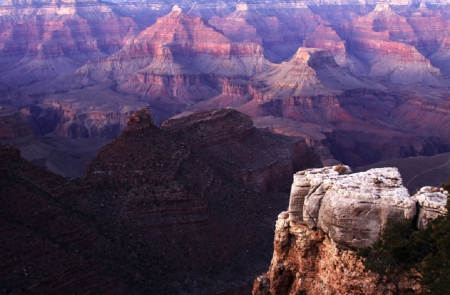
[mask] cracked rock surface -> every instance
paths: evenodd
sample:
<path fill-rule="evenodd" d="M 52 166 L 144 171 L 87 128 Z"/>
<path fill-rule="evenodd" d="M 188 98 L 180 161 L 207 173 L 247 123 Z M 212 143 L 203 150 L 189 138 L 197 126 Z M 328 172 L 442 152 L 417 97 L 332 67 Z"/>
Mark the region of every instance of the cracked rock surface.
<path fill-rule="evenodd" d="M 275 227 L 274 252 L 269 270 L 254 281 L 253 295 L 274 294 L 393 294 L 423 294 L 417 281 L 406 275 L 400 275 L 401 279 L 395 282 L 384 276 L 366 270 L 361 259 L 357 257 L 355 250 L 372 244 L 378 240 L 387 222 L 405 218 L 418 223 L 416 228 L 424 228 L 436 217 L 447 212 L 446 208 L 448 192 L 434 187 L 424 187 L 415 195 L 411 197 L 402 183 L 401 176 L 396 168 L 379 168 L 352 174 L 350 168 L 344 165 L 330 167 L 318 168 L 297 172 L 294 176 L 291 192 L 289 209 L 279 214 Z"/>
<path fill-rule="evenodd" d="M 416 214 L 416 203 L 409 195 L 407 189 L 403 186 L 401 176 L 396 168 L 377 168 L 361 173 L 349 174 L 352 170 L 347 166 L 341 166 L 343 170 L 341 175 L 335 166 L 302 171 L 295 174 L 291 192 L 289 211 L 290 219 L 313 228 L 318 228 L 329 234 L 330 238 L 342 245 L 352 248 L 359 248 L 369 246 L 377 240 L 388 220 L 405 218 L 412 219 Z"/>

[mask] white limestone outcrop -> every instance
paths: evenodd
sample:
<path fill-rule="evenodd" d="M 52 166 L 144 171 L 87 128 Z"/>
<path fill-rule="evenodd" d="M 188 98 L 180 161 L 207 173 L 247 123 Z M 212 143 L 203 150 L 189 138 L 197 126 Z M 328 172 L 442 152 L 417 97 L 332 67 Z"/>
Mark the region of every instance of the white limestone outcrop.
<path fill-rule="evenodd" d="M 447 214 L 446 203 L 447 205 L 448 192 L 441 188 L 440 190 L 434 187 L 429 186 L 425 186 L 411 198 L 416 201 L 418 205 L 417 224 L 416 223 L 417 228 L 422 229 L 427 227 L 431 221 L 436 218 L 440 215 Z"/>
<path fill-rule="evenodd" d="M 431 219 L 446 212 L 445 208 L 448 193 L 430 187 L 422 189 L 420 193 L 411 198 L 407 189 L 403 186 L 400 174 L 396 168 L 379 168 L 353 174 L 348 166 L 338 165 L 339 166 L 311 169 L 298 172 L 294 175 L 294 180 L 291 191 L 289 210 L 289 221 L 320 229 L 329 235 L 331 239 L 341 245 L 353 248 L 359 248 L 368 246 L 374 243 L 379 237 L 388 220 L 412 219 L 418 214 L 418 227 L 425 227 Z M 419 206 L 418 213 L 416 202 Z"/>

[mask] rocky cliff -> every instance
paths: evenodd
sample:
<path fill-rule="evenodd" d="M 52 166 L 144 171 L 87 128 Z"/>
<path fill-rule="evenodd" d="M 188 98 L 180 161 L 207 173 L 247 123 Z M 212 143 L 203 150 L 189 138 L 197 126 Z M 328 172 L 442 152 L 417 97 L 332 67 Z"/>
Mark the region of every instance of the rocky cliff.
<path fill-rule="evenodd" d="M 386 278 L 365 270 L 361 260 L 357 258 L 355 250 L 373 244 L 380 236 L 382 230 L 388 221 L 406 219 L 417 222 L 417 228 L 423 228 L 434 218 L 440 214 L 445 214 L 448 192 L 437 188 L 425 187 L 411 197 L 402 183 L 402 179 L 396 168 L 378 168 L 359 173 L 351 174 L 349 166 L 339 165 L 338 166 L 302 171 L 295 174 L 291 192 L 289 210 L 279 215 L 275 230 L 274 255 L 268 272 L 255 280 L 253 294 L 381 294 L 394 291 L 394 284 Z M 399 292 L 403 294 L 420 294 L 421 290 L 417 282 L 406 277 L 398 283 Z"/>
<path fill-rule="evenodd" d="M 146 108 L 132 114 L 123 133 L 100 151 L 88 168 L 85 179 L 67 179 L 39 169 L 20 159 L 20 152 L 10 146 L 0 145 L 0 207 L 2 242 L 0 246 L 1 284 L 6 292 L 19 292 L 24 289 L 34 293 L 64 293 L 82 290 L 87 293 L 176 294 L 210 294 L 228 292 L 247 295 L 250 291 L 252 278 L 265 269 L 262 261 L 270 258 L 271 217 L 287 205 L 287 194 L 275 190 L 286 191 L 294 167 L 316 166 L 321 164 L 302 139 L 271 134 L 254 128 L 250 118 L 231 109 L 206 112 L 172 120 L 159 129 Z"/>
<path fill-rule="evenodd" d="M 232 175 L 235 180 L 240 183 L 254 186 L 265 192 L 282 189 L 290 184 L 285 182 L 290 171 L 295 171 L 301 167 L 318 167 L 322 165 L 319 158 L 301 137 L 290 137 L 276 134 L 254 127 L 251 117 L 238 112 L 233 109 L 221 109 L 212 111 L 202 112 L 185 117 L 170 119 L 162 124 L 162 129 L 170 133 L 176 138 L 190 146 L 192 151 L 209 159 L 208 164 L 217 170 L 228 175 Z M 220 128 L 215 127 L 220 125 Z"/>

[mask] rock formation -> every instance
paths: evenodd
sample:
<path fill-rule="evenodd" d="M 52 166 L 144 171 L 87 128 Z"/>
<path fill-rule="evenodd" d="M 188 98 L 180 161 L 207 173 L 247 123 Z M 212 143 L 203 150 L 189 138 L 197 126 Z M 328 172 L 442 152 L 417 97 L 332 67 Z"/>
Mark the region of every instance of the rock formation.
<path fill-rule="evenodd" d="M 124 132 L 109 144 L 103 148 L 87 169 L 87 177 L 83 179 L 66 179 L 25 163 L 16 149 L 0 145 L 0 187 L 2 243 L 0 249 L 5 255 L 0 259 L 2 288 L 8 292 L 26 289 L 36 293 L 85 291 L 95 293 L 114 292 L 140 294 L 156 293 L 165 294 L 231 292 L 250 293 L 252 277 L 265 269 L 262 261 L 269 258 L 271 216 L 288 204 L 285 195 L 274 191 L 287 189 L 290 171 L 298 167 L 321 164 L 301 138 L 290 138 L 259 130 L 252 126 L 251 118 L 232 109 L 211 111 L 171 120 L 161 128 L 156 126 L 147 109 L 143 109 L 132 114 Z"/>
<path fill-rule="evenodd" d="M 263 49 L 259 44 L 234 42 L 200 18 L 187 15 L 177 5 L 169 14 L 158 19 L 156 23 L 142 31 L 136 38 L 127 44 L 118 52 L 105 59 L 90 62 L 78 70 L 75 79 L 88 84 L 96 83 L 107 78 L 113 79 L 118 85 L 115 89 L 120 93 L 125 93 L 150 103 L 154 109 L 166 119 L 185 110 L 188 106 L 213 97 L 219 95 L 224 77 L 251 77 L 270 68 L 271 64 L 263 57 Z"/>
<path fill-rule="evenodd" d="M 12 83 L 25 85 L 31 82 L 41 81 L 72 73 L 90 59 L 104 57 L 116 51 L 122 47 L 128 37 L 134 36 L 133 29 L 135 25 L 131 18 L 120 17 L 113 12 L 110 4 L 104 2 L 92 1 L 31 1 L 27 2 L 11 0 L 3 2 L 0 8 L 0 45 L 0 57 L 1 63 L 0 70 L 3 74 L 8 71 L 8 75 L 2 75 L 2 80 Z"/>
<path fill-rule="evenodd" d="M 332 55 L 329 51 L 318 49 L 300 47 L 290 61 L 284 62 L 275 69 L 262 74 L 255 77 L 254 80 L 263 85 L 258 87 L 255 99 L 259 102 L 274 99 L 284 99 L 296 97 L 306 97 L 337 94 L 348 89 L 368 88 L 377 89 L 377 85 L 371 85 L 366 82 L 359 79 L 337 65 Z"/>
<path fill-rule="evenodd" d="M 209 74 L 232 76 L 251 76 L 267 69 L 268 64 L 262 57 L 262 49 L 256 44 L 251 44 L 234 43 L 220 32 L 204 22 L 201 18 L 185 14 L 179 7 L 175 6 L 171 12 L 165 16 L 158 19 L 155 24 L 142 31 L 137 38 L 128 44 L 120 51 L 105 61 L 105 65 L 111 67 L 103 69 L 112 71 L 119 80 L 123 77 L 136 72 L 160 75 Z M 95 72 L 95 64 L 93 64 L 89 71 Z M 227 63 L 235 66 L 231 68 Z"/>
<path fill-rule="evenodd" d="M 365 165 L 390 158 L 429 155 L 450 151 L 448 114 L 449 32 L 449 9 L 440 5 L 407 1 L 361 1 L 357 0 L 280 2 L 268 1 L 237 2 L 207 1 L 196 3 L 189 1 L 126 1 L 119 3 L 88 1 L 13 0 L 4 2 L 0 8 L 0 103 L 28 114 L 34 130 L 39 135 L 51 132 L 67 137 L 114 138 L 124 130 L 127 117 L 135 110 L 147 105 L 157 125 L 184 111 L 205 111 L 213 108 L 232 107 L 251 116 L 264 127 L 280 133 L 302 135 L 329 165 L 336 162 L 333 158 L 352 166 Z"/>
<path fill-rule="evenodd" d="M 380 294 L 394 290 L 394 283 L 387 278 L 365 270 L 361 260 L 357 258 L 355 250 L 372 244 L 379 239 L 382 230 L 388 221 L 407 219 L 412 221 L 417 219 L 417 226 L 422 229 L 434 218 L 446 212 L 445 206 L 447 202 L 448 192 L 436 188 L 426 187 L 413 197 L 409 195 L 396 168 L 378 168 L 359 173 L 351 174 L 350 167 L 343 165 L 318 169 L 310 169 L 295 173 L 292 186 L 289 209 L 279 215 L 275 230 L 274 255 L 268 272 L 255 280 L 253 294 L 296 294 L 300 293 L 315 294 Z M 399 293 L 420 294 L 421 290 L 418 282 L 405 276 L 398 283 Z"/>
<path fill-rule="evenodd" d="M 412 219 L 416 214 L 416 203 L 411 199 L 407 190 L 402 184 L 401 176 L 396 168 L 374 169 L 359 173 L 346 175 L 352 170 L 347 166 L 342 166 L 329 167 L 298 172 L 294 177 L 289 208 L 289 220 L 306 225 L 312 228 L 318 228 L 331 237 L 336 243 L 352 248 L 361 248 L 373 244 L 379 237 L 388 220 Z"/>
<path fill-rule="evenodd" d="M 394 292 L 395 288 L 393 283 L 378 275 L 365 271 L 362 261 L 356 259 L 356 251 L 342 247 L 321 231 L 313 230 L 307 226 L 289 221 L 287 212 L 280 214 L 276 223 L 273 258 L 268 272 L 260 276 L 255 280 L 252 295 L 269 294 L 283 295 L 288 294 L 356 294 L 363 294 L 374 295 Z M 421 294 L 421 290 L 416 281 L 401 280 L 398 285 L 401 294 Z"/>
<path fill-rule="evenodd" d="M 430 221 L 434 219 L 438 216 L 448 213 L 446 208 L 448 196 L 448 192 L 442 189 L 438 190 L 437 188 L 427 186 L 420 189 L 412 198 L 412 199 L 416 201 L 418 206 L 417 223 L 417 228 L 421 229 L 425 228 L 429 225 Z"/>
<path fill-rule="evenodd" d="M 410 84 L 420 82 L 424 84 L 436 85 L 440 83 L 436 78 L 440 72 L 437 68 L 433 67 L 430 62 L 414 47 L 418 42 L 418 37 L 414 30 L 408 22 L 406 18 L 395 13 L 385 1 L 380 1 L 372 12 L 363 17 L 355 18 L 352 25 L 352 32 L 348 39 L 348 47 L 350 52 L 367 63 L 370 67 L 369 75 L 374 76 L 387 76 L 391 82 L 398 84 Z"/>
<path fill-rule="evenodd" d="M 257 4 L 239 3 L 236 7 L 236 11 L 223 18 L 214 18 L 210 20 L 211 24 L 224 32 L 230 39 L 239 41 L 256 42 L 263 46 L 265 55 L 270 61 L 279 62 L 290 58 L 301 45 L 301 41 L 308 35 L 311 34 L 318 25 L 323 22 L 320 16 L 311 11 L 306 5 L 296 5 L 293 3 L 278 3 L 274 5 L 265 5 Z"/>
<path fill-rule="evenodd" d="M 190 146 L 193 152 L 209 159 L 208 164 L 218 171 L 230 175 L 238 182 L 256 187 L 263 191 L 270 191 L 282 189 L 290 185 L 286 181 L 286 175 L 291 171 L 296 171 L 301 167 L 316 167 L 321 166 L 321 161 L 312 151 L 303 138 L 282 136 L 258 129 L 254 127 L 251 117 L 238 112 L 233 109 L 222 109 L 194 114 L 187 117 L 170 119 L 162 124 L 162 129 L 170 133 L 176 138 Z M 221 129 L 216 129 L 219 124 Z"/>
<path fill-rule="evenodd" d="M 351 55 L 346 48 L 346 42 L 339 37 L 335 30 L 334 31 L 332 27 L 321 24 L 322 25 L 318 26 L 314 32 L 306 37 L 303 41 L 303 46 L 310 48 L 319 48 L 327 50 L 332 54 L 334 59 L 340 66 L 349 68 L 353 73 L 363 73 L 365 70 L 365 65 L 363 64 L 356 58 Z"/>

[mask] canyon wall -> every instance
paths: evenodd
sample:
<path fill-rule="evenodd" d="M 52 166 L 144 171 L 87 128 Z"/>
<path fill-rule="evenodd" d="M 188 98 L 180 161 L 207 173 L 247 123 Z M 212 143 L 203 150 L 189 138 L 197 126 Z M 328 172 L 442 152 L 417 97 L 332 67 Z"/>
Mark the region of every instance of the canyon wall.
<path fill-rule="evenodd" d="M 250 294 L 253 277 L 265 270 L 264 262 L 270 258 L 271 224 L 275 221 L 271 217 L 288 204 L 287 192 L 293 170 L 322 164 L 302 138 L 277 135 L 255 128 L 250 117 L 231 109 L 215 110 L 172 119 L 159 129 L 146 108 L 132 114 L 123 133 L 103 148 L 88 167 L 86 178 L 64 178 L 34 166 L 22 159 L 17 149 L 0 144 L 0 208 L 1 258 L 0 283 L 5 292 L 20 293 L 24 290 L 33 293 L 73 293 L 82 290 L 86 293 L 175 294 L 209 294 L 229 292 L 236 294 Z"/>
<path fill-rule="evenodd" d="M 37 0 L 29 1 L 10 0 L 2 2 L 0 9 L 0 103 L 27 114 L 36 135 L 44 135 L 51 132 L 70 138 L 115 138 L 124 130 L 127 118 L 134 111 L 147 105 L 157 125 L 180 113 L 232 107 L 264 123 L 264 128 L 283 134 L 298 134 L 305 138 L 311 147 L 323 154 L 322 160 L 333 164 L 334 158 L 353 167 L 373 163 L 395 157 L 430 155 L 450 151 L 448 86 L 450 9 L 443 1 L 398 1 L 320 0 L 285 2 L 270 1 L 236 2 L 205 1 L 201 3 L 166 1 L 129 1 L 115 3 L 92 0 L 62 1 Z"/>
<path fill-rule="evenodd" d="M 378 168 L 359 173 L 352 174 L 349 166 L 340 165 L 303 171 L 295 174 L 291 192 L 289 210 L 279 214 L 275 229 L 274 252 L 269 271 L 255 280 L 253 294 L 383 294 L 387 292 L 395 292 L 396 286 L 401 294 L 421 294 L 421 288 L 415 279 L 405 276 L 397 283 L 386 277 L 365 270 L 362 262 L 356 255 L 356 250 L 370 245 L 377 241 L 388 221 L 407 219 L 416 222 L 417 228 L 424 228 L 434 218 L 447 212 L 446 208 L 448 192 L 438 188 L 424 187 L 415 195 L 411 197 L 402 183 L 402 179 L 396 168 Z"/>
<path fill-rule="evenodd" d="M 283 189 L 289 186 L 289 171 L 295 171 L 301 167 L 322 167 L 320 159 L 301 137 L 290 137 L 271 133 L 254 127 L 251 117 L 238 112 L 230 108 L 197 113 L 184 117 L 170 119 L 162 124 L 162 130 L 169 132 L 175 138 L 187 144 L 193 152 L 212 160 L 207 162 L 215 169 L 233 177 L 237 182 L 258 187 L 263 192 Z"/>

